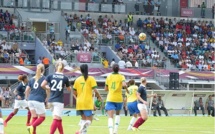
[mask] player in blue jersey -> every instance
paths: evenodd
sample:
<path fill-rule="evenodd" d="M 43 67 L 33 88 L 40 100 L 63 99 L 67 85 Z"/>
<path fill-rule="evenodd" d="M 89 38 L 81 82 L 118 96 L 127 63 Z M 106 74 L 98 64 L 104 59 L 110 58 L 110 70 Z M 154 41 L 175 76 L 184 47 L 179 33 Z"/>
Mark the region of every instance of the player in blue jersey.
<path fill-rule="evenodd" d="M 68 77 L 67 78 L 64 74 L 63 76 L 64 65 L 60 60 L 56 65 L 56 70 L 55 74 L 50 75 L 43 81 L 42 85 L 41 85 L 43 89 L 46 89 L 48 84 L 50 88 L 50 96 L 49 101 L 51 109 L 53 113 L 53 121 L 50 130 L 50 134 L 54 134 L 57 128 L 58 128 L 60 134 L 63 134 L 62 119 L 62 114 L 64 106 L 64 100 L 63 98 L 64 94 L 64 90 L 63 90 L 66 85 L 67 90 L 69 90 L 70 92 L 71 89 Z"/>
<path fill-rule="evenodd" d="M 20 82 L 17 88 L 15 89 L 14 94 L 16 95 L 14 107 L 14 111 L 11 113 L 10 114 L 4 122 L 4 126 L 6 127 L 8 122 L 11 118 L 13 118 L 14 115 L 16 115 L 20 107 L 21 108 L 26 108 L 28 111 L 27 121 L 26 125 L 28 126 L 30 125 L 31 113 L 28 107 L 27 101 L 25 99 L 25 94 L 26 88 L 28 81 L 28 77 L 25 75 L 20 75 L 18 78 L 18 79 Z"/>
<path fill-rule="evenodd" d="M 36 134 L 36 127 L 40 125 L 45 119 L 45 111 L 46 113 L 45 106 L 45 101 L 47 94 L 46 96 L 46 91 L 50 91 L 48 90 L 45 91 L 41 86 L 41 82 L 42 83 L 44 79 L 45 81 L 45 76 L 43 76 L 45 69 L 43 64 L 38 64 L 37 66 L 36 75 L 30 80 L 26 89 L 26 95 L 25 97 L 27 101 L 28 99 L 28 105 L 31 112 L 33 118 L 31 122 L 31 126 L 28 127 L 28 130 L 30 134 Z"/>
<path fill-rule="evenodd" d="M 137 91 L 137 97 L 138 101 L 137 99 L 138 102 L 137 107 L 138 105 L 138 109 L 140 112 L 140 116 L 141 114 L 140 118 L 138 118 L 132 128 L 133 131 L 137 131 L 139 127 L 140 126 L 148 119 L 148 115 L 147 104 L 148 106 L 147 98 L 153 97 L 158 95 L 156 94 L 152 94 L 148 95 L 146 90 L 146 86 L 147 82 L 146 78 L 142 77 L 141 79 L 141 83 Z"/>

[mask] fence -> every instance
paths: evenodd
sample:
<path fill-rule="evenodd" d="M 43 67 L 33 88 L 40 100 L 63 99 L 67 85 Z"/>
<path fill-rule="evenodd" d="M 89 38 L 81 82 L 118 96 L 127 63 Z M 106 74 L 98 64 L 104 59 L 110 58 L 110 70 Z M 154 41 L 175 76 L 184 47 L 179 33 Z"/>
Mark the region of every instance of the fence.
<path fill-rule="evenodd" d="M 28 42 L 32 43 L 35 42 L 35 36 L 34 32 L 29 32 L 19 31 L 13 30 L 15 31 L 0 31 L 0 39 L 3 40 L 14 42 Z"/>
<path fill-rule="evenodd" d="M 39 9 L 42 11 L 47 11 L 47 9 L 52 10 L 66 10 L 71 11 L 88 12 L 109 13 L 126 14 L 130 12 L 134 13 L 135 12 L 139 14 L 152 14 L 156 15 L 157 11 L 154 10 L 154 6 L 151 7 L 143 5 L 143 3 L 137 3 L 137 1 L 132 1 L 128 0 L 123 2 L 126 4 L 113 4 L 109 2 L 110 3 L 84 3 L 71 1 L 63 0 L 18 0 L 16 3 L 16 0 L 1 0 L 0 5 L 0 6 L 9 7 L 25 8 L 29 10 Z M 178 5 L 179 4 L 179 0 L 178 0 L 174 2 L 167 0 L 163 0 L 161 6 L 160 11 L 162 14 L 162 16 L 169 16 L 180 17 L 180 9 Z M 201 16 L 200 12 L 201 8 L 195 7 L 189 7 L 189 9 L 193 11 L 195 13 L 193 17 L 201 18 Z M 206 18 L 211 18 L 212 15 L 211 8 L 206 8 L 205 12 L 206 14 Z M 136 5 L 138 6 L 138 10 L 136 9 Z"/>

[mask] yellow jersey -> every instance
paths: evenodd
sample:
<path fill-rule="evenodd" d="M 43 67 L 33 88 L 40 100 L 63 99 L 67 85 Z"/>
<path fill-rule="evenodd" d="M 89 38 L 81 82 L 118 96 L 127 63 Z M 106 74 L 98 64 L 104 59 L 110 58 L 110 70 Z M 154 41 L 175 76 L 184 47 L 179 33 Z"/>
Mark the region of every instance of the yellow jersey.
<path fill-rule="evenodd" d="M 75 82 L 73 86 L 73 91 L 74 89 L 77 93 L 76 106 L 76 110 L 93 110 L 94 108 L 93 93 L 93 89 L 97 88 L 97 84 L 95 78 L 91 76 L 88 76 L 87 80 L 85 82 L 84 76 L 82 76 L 78 77 L 75 81 Z"/>
<path fill-rule="evenodd" d="M 106 84 L 107 87 L 108 85 L 108 89 L 109 91 L 107 97 L 107 103 L 108 101 L 111 102 L 123 102 L 122 91 L 122 82 L 125 81 L 125 77 L 122 75 L 117 73 L 113 73 L 111 74 L 108 76 L 107 76 L 105 84 Z"/>
<path fill-rule="evenodd" d="M 127 92 L 126 94 L 127 98 L 127 102 L 133 102 L 137 100 L 137 96 L 136 95 L 138 88 L 138 86 L 134 85 L 132 85 L 128 87 L 129 95 Z"/>

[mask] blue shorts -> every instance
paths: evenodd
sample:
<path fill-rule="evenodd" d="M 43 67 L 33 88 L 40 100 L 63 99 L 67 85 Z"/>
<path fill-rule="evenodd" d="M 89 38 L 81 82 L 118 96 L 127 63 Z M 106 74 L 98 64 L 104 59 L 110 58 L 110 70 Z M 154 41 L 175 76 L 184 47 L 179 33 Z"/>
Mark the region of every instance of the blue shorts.
<path fill-rule="evenodd" d="M 118 111 L 122 109 L 122 107 L 123 103 L 121 102 L 106 102 L 105 109 L 105 110 L 109 111 L 110 110 L 114 110 Z"/>
<path fill-rule="evenodd" d="M 137 101 L 133 101 L 135 102 L 128 102 L 127 105 L 129 112 L 132 116 L 134 114 L 138 114 L 141 112 L 138 110 L 137 103 L 138 105 Z"/>
<path fill-rule="evenodd" d="M 93 115 L 91 114 L 93 113 L 92 110 L 77 110 L 77 115 L 83 115 L 83 114 L 88 117 Z"/>

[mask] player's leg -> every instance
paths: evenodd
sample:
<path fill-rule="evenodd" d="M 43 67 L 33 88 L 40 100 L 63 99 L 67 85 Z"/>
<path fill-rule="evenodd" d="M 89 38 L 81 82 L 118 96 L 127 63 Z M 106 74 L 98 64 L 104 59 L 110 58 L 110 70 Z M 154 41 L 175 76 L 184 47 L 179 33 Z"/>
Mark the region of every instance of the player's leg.
<path fill-rule="evenodd" d="M 115 103 L 116 107 L 116 112 L 115 121 L 114 130 L 114 134 L 117 134 L 118 131 L 118 127 L 120 123 L 120 110 L 122 109 L 123 103 Z"/>
<path fill-rule="evenodd" d="M 4 122 L 4 126 L 6 127 L 8 122 L 12 119 L 14 115 L 16 115 L 21 105 L 20 102 L 20 100 L 15 100 L 14 108 L 13 112 L 11 112 Z"/>
<path fill-rule="evenodd" d="M 62 115 L 62 113 L 64 105 L 65 104 L 61 103 L 54 102 L 53 104 L 52 102 L 53 110 L 53 120 L 50 131 L 50 134 L 54 134 L 57 128 L 58 128 L 59 133 L 62 134 L 63 134 L 62 117 L 61 119 Z"/>
<path fill-rule="evenodd" d="M 100 120 L 94 116 L 96 116 L 96 114 L 97 107 L 95 107 L 94 105 L 93 115 L 93 119 L 97 121 Z"/>
<path fill-rule="evenodd" d="M 135 123 L 132 129 L 135 131 L 137 130 L 137 127 L 138 129 L 140 125 L 141 126 L 148 118 L 148 113 L 147 108 L 145 104 L 138 104 L 138 108 L 140 112 L 141 117 L 139 118 L 138 119 Z"/>
<path fill-rule="evenodd" d="M 134 103 L 133 105 L 132 102 L 128 102 L 130 103 L 127 103 L 128 110 L 130 114 L 131 116 L 132 114 L 132 118 L 131 119 L 128 127 L 127 130 L 131 130 L 134 123 L 136 119 L 137 114 L 136 116 L 135 111 L 133 107 Z"/>
<path fill-rule="evenodd" d="M 30 125 L 31 116 L 31 112 L 28 106 L 26 108 L 28 111 L 27 115 L 27 119 L 26 126 L 30 126 L 31 124 Z"/>
<path fill-rule="evenodd" d="M 107 111 L 108 117 L 108 122 L 109 134 L 113 134 L 113 119 L 114 113 L 116 108 L 113 102 L 106 102 L 105 110 Z"/>
<path fill-rule="evenodd" d="M 80 130 L 77 132 L 75 133 L 78 134 L 86 134 L 87 132 L 87 128 L 91 125 L 93 117 L 92 112 L 92 110 L 83 110 L 81 115 L 83 120 L 84 120 L 82 123 Z"/>
<path fill-rule="evenodd" d="M 31 110 L 33 109 L 31 108 L 30 107 L 33 118 L 34 121 L 32 121 L 30 129 L 31 129 L 30 131 L 31 133 L 36 134 L 36 127 L 40 125 L 45 119 L 45 112 L 46 112 L 45 108 L 45 104 L 40 102 L 34 102 L 35 109 Z"/>
<path fill-rule="evenodd" d="M 2 112 L 0 108 L 0 134 L 4 134 L 4 128 L 3 121 L 4 123 L 2 116 Z"/>

